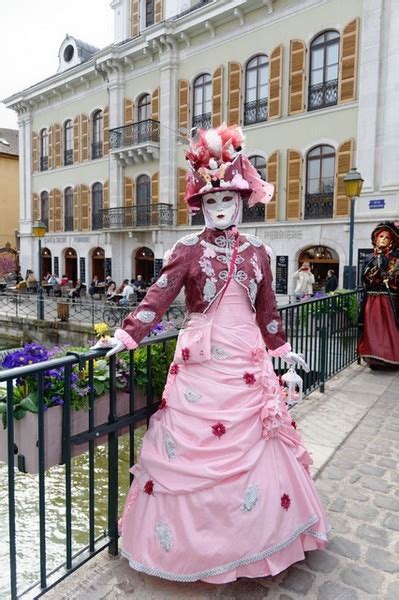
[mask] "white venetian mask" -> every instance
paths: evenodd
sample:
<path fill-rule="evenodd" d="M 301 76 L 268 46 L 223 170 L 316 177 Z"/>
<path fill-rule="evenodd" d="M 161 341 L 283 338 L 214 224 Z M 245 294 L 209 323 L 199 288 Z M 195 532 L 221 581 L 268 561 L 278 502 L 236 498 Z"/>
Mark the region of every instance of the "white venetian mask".
<path fill-rule="evenodd" d="M 215 228 L 223 230 L 233 225 L 237 225 L 240 219 L 241 207 L 241 202 L 240 193 L 233 191 L 219 191 L 206 193 L 202 197 L 202 208 L 206 225 L 209 228 Z"/>

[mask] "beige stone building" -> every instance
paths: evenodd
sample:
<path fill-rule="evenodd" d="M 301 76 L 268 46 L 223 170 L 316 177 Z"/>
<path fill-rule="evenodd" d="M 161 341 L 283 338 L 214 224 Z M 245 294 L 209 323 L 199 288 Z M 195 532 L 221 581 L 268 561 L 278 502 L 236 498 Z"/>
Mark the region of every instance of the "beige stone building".
<path fill-rule="evenodd" d="M 18 131 L 13 129 L 4 128 L 0 128 L 0 241 L 0 277 L 18 266 L 17 252 L 19 221 L 19 176 L 18 153 Z"/>
<path fill-rule="evenodd" d="M 277 188 L 271 205 L 244 211 L 242 230 L 262 238 L 274 251 L 273 267 L 277 275 L 277 290 L 283 294 L 291 291 L 291 275 L 304 257 L 312 261 L 319 288 L 328 268 L 334 268 L 343 283 L 343 267 L 348 263 L 348 237 L 349 206 L 342 179 L 351 166 L 357 165 L 365 180 L 362 196 L 357 203 L 355 234 L 355 259 L 368 247 L 371 230 L 377 221 L 399 216 L 398 130 L 398 72 L 393 58 L 398 49 L 399 4 L 380 0 L 201 0 L 111 0 L 114 17 L 114 44 L 99 50 L 68 35 L 59 47 L 59 72 L 4 101 L 19 114 L 21 153 L 20 196 L 21 261 L 25 269 L 35 254 L 31 225 L 39 216 L 49 228 L 44 243 L 47 263 L 55 271 L 88 280 L 96 273 L 101 278 L 110 273 L 116 281 L 141 273 L 147 280 L 158 271 L 165 251 L 180 237 L 201 228 L 200 217 L 192 222 L 183 204 L 186 136 L 192 127 L 239 123 L 246 133 L 246 150 L 257 169 Z"/>

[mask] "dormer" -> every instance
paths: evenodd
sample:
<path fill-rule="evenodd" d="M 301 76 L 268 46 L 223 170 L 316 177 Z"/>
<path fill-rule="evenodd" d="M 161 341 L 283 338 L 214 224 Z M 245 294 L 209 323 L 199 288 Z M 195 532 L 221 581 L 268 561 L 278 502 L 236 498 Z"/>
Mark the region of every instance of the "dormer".
<path fill-rule="evenodd" d="M 58 73 L 62 72 L 85 62 L 91 58 L 99 49 L 73 37 L 67 34 L 60 47 L 58 55 L 59 59 L 59 66 L 57 72 Z"/>

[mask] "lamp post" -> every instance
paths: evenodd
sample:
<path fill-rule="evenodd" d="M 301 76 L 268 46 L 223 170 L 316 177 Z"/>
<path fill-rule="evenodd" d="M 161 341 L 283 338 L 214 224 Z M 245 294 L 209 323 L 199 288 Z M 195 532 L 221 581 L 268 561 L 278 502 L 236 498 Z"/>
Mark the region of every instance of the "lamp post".
<path fill-rule="evenodd" d="M 47 230 L 46 225 L 38 219 L 34 225 L 32 229 L 34 237 L 38 239 L 38 255 L 39 259 L 38 270 L 38 286 L 37 309 L 37 317 L 40 321 L 44 319 L 43 291 L 42 284 L 42 252 L 41 241 L 45 234 Z"/>
<path fill-rule="evenodd" d="M 356 198 L 360 196 L 364 180 L 362 178 L 360 174 L 354 166 L 344 177 L 345 192 L 350 201 L 350 229 L 349 252 L 349 262 L 348 285 L 348 289 L 353 289 L 353 249 L 354 227 L 355 204 Z"/>

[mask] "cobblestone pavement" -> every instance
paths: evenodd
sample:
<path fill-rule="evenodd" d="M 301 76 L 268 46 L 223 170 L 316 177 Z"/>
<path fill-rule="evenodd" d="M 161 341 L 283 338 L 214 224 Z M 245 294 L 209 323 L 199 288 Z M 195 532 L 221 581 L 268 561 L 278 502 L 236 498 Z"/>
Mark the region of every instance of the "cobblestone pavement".
<path fill-rule="evenodd" d="M 296 419 L 314 453 L 317 477 L 316 484 L 327 510 L 332 529 L 331 540 L 327 550 L 307 553 L 307 559 L 294 565 L 276 577 L 253 580 L 244 579 L 222 586 L 213 586 L 205 583 L 177 584 L 133 572 L 124 559 L 113 559 L 102 553 L 45 596 L 49 600 L 215 600 L 295 600 L 305 598 L 309 600 L 399 600 L 399 373 L 371 371 L 364 367 L 353 365 L 327 386 L 326 394 L 314 393 L 301 405 L 294 410 Z"/>

